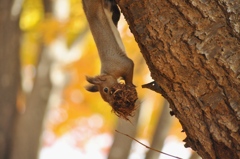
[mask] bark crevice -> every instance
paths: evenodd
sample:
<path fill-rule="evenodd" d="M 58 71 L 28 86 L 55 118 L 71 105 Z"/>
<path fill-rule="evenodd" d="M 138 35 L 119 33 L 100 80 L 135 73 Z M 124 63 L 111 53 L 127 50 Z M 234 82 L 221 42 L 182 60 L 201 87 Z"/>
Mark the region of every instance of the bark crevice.
<path fill-rule="evenodd" d="M 125 17 L 147 63 L 151 72 L 151 75 L 161 89 L 161 94 L 168 100 L 173 113 L 179 120 L 188 137 L 185 139 L 186 145 L 191 147 L 199 153 L 204 158 L 240 158 L 240 145 L 239 127 L 240 123 L 240 110 L 239 106 L 240 86 L 239 78 L 240 66 L 240 42 L 237 38 L 232 36 L 229 31 L 229 27 L 226 21 L 227 16 L 220 5 L 220 1 L 203 1 L 193 0 L 188 2 L 177 0 L 167 0 L 159 2 L 143 0 L 139 1 L 125 0 L 119 0 L 119 4 Z"/>

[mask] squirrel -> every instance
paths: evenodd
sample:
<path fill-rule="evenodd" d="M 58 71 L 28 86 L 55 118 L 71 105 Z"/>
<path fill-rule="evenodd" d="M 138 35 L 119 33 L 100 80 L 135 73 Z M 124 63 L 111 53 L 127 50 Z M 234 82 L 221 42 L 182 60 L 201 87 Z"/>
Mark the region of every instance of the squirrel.
<path fill-rule="evenodd" d="M 88 22 L 95 42 L 97 47 L 101 63 L 101 72 L 99 76 L 91 77 L 87 76 L 86 79 L 90 84 L 85 89 L 91 92 L 100 92 L 102 99 L 107 102 L 110 103 L 112 99 L 111 96 L 113 92 L 111 90 L 114 85 L 118 83 L 118 79 L 121 78 L 125 81 L 125 85 L 135 86 L 132 84 L 133 74 L 134 62 L 126 55 L 124 46 L 119 33 L 117 29 L 117 24 L 119 20 L 120 16 L 120 12 L 116 3 L 115 0 L 82 0 L 83 8 Z"/>

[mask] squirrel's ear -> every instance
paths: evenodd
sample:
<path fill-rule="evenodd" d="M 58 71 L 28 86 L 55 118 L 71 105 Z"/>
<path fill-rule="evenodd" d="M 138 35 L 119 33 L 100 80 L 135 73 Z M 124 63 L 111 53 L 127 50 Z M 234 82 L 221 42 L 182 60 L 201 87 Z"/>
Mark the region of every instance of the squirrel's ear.
<path fill-rule="evenodd" d="M 97 86 L 95 85 L 89 85 L 85 87 L 86 90 L 90 92 L 98 92 L 99 90 Z"/>
<path fill-rule="evenodd" d="M 96 83 L 94 82 L 95 80 L 95 78 L 93 77 L 86 76 L 86 79 L 89 83 L 94 84 Z"/>
<path fill-rule="evenodd" d="M 107 79 L 104 77 L 107 75 L 98 75 L 100 76 L 92 77 L 86 76 L 86 80 L 90 83 L 95 85 L 95 84 L 99 85 L 100 84 Z"/>

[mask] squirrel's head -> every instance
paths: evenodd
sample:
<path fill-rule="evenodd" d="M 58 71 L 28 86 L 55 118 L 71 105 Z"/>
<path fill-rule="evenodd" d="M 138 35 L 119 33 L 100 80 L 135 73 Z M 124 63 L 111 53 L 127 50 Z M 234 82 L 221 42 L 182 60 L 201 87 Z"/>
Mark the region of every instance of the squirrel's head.
<path fill-rule="evenodd" d="M 87 86 L 86 89 L 87 90 L 91 92 L 97 92 L 99 91 L 104 101 L 110 103 L 112 99 L 111 96 L 113 92 L 111 90 L 114 85 L 117 84 L 117 79 L 110 75 L 98 75 L 100 76 L 92 77 L 88 77 L 87 75 L 86 80 L 92 85 Z"/>
<path fill-rule="evenodd" d="M 129 120 L 129 116 L 130 117 L 134 115 L 134 110 L 136 109 L 135 104 L 136 100 L 138 99 L 136 90 L 134 85 L 127 85 L 122 83 L 118 83 L 116 78 L 110 75 L 98 75 L 100 76 L 92 77 L 86 77 L 87 81 L 92 85 L 87 86 L 86 89 L 91 92 L 97 92 L 99 91 L 104 101 L 108 102 L 111 106 L 114 113 L 119 117 Z"/>

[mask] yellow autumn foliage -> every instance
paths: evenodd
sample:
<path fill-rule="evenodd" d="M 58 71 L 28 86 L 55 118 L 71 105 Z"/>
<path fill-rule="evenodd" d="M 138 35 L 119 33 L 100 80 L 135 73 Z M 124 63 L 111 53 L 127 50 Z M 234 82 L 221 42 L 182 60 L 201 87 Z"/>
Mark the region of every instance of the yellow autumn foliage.
<path fill-rule="evenodd" d="M 104 125 L 101 129 L 101 131 L 113 131 L 117 117 L 111 112 L 111 108 L 107 103 L 103 101 L 98 93 L 93 94 L 86 91 L 84 87 L 88 84 L 85 79 L 86 75 L 92 76 L 100 74 L 100 62 L 95 44 L 88 28 L 87 22 L 82 9 L 82 5 L 80 0 L 70 0 L 70 16 L 67 21 L 60 21 L 53 15 L 45 16 L 41 0 L 26 0 L 24 4 L 23 11 L 20 20 L 20 27 L 23 31 L 21 49 L 21 57 L 22 65 L 36 65 L 38 56 L 41 51 L 41 45 L 50 45 L 57 38 L 61 36 L 65 38 L 69 49 L 72 45 L 84 32 L 88 32 L 84 35 L 85 46 L 80 49 L 81 54 L 81 58 L 77 61 L 67 65 L 64 69 L 70 76 L 70 81 L 62 93 L 63 103 L 61 104 L 59 113 L 64 116 L 64 120 L 56 123 L 52 123 L 48 125 L 48 128 L 53 130 L 56 135 L 59 136 L 67 132 L 75 125 L 77 120 L 82 117 L 88 117 L 95 113 L 99 114 L 103 117 Z M 148 113 L 139 125 L 139 136 L 146 138 L 150 138 L 153 133 L 159 115 L 161 111 L 161 106 L 163 102 L 161 95 L 146 89 L 142 89 L 141 85 L 151 81 L 149 70 L 141 54 L 137 44 L 126 23 L 123 18 L 119 24 L 119 30 L 128 55 L 135 63 L 133 82 L 137 87 L 140 103 L 144 102 L 147 97 L 151 97 L 150 105 L 144 105 L 142 109 Z M 177 120 L 176 120 L 170 133 L 179 132 L 180 126 Z M 178 135 L 182 137 L 180 133 Z"/>

